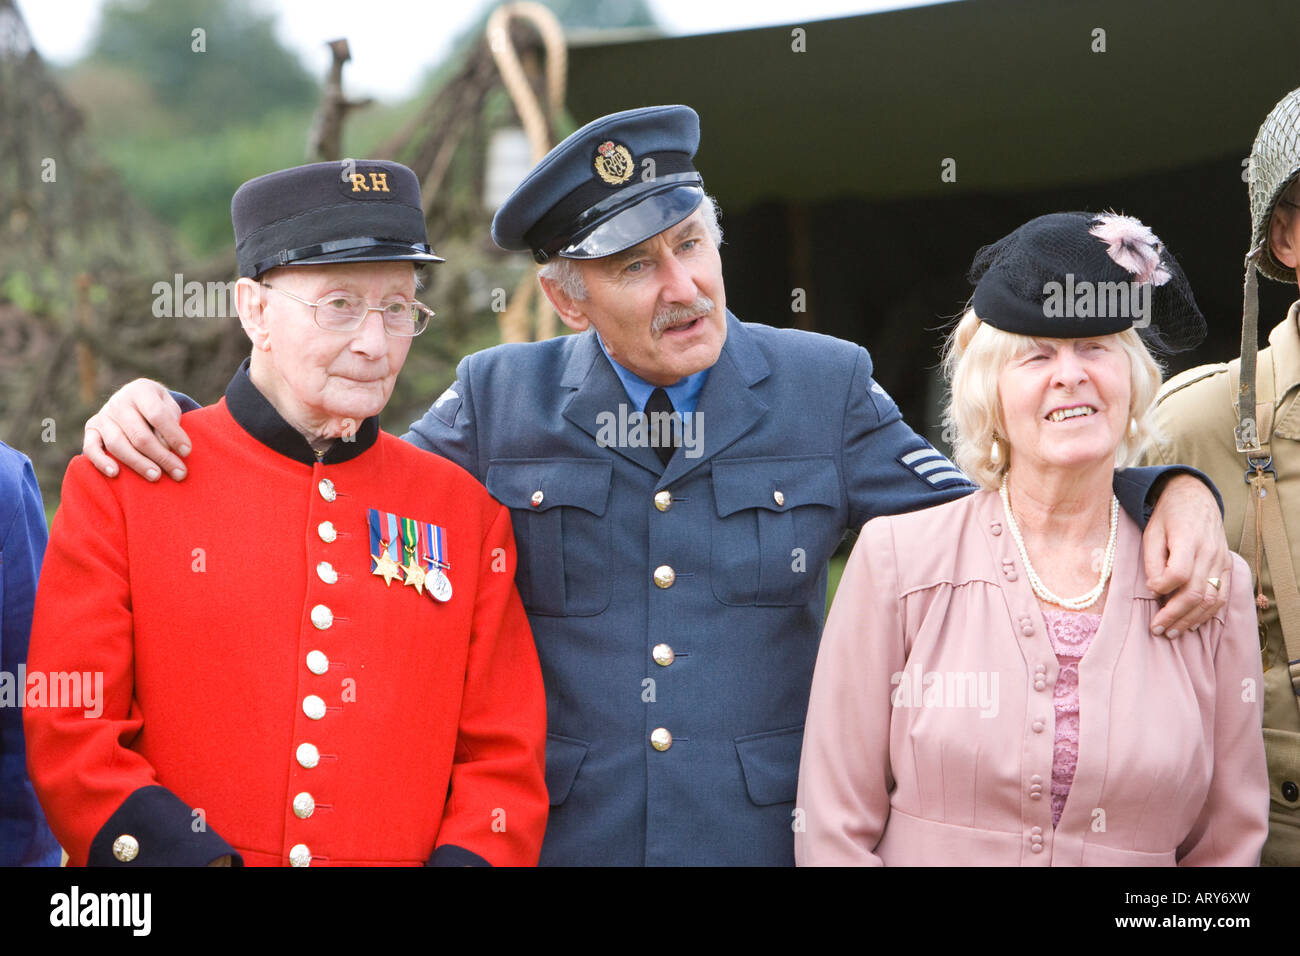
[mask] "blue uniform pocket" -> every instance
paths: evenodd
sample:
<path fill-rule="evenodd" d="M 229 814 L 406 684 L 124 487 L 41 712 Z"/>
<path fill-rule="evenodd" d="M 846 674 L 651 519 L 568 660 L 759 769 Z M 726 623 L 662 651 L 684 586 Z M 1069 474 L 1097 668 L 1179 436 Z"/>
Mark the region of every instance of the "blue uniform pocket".
<path fill-rule="evenodd" d="M 796 801 L 798 773 L 801 754 L 804 726 L 799 726 L 734 738 L 735 745 L 742 769 L 749 798 L 756 806 L 765 806 Z"/>
<path fill-rule="evenodd" d="M 843 535 L 843 523 L 835 518 L 842 499 L 839 477 L 831 456 L 806 457 L 717 460 L 712 463 L 712 481 L 717 515 L 711 540 L 711 580 L 715 597 L 726 605 L 797 606 L 812 601 L 822 565 Z"/>
<path fill-rule="evenodd" d="M 590 745 L 584 741 L 548 733 L 545 756 L 545 780 L 548 792 L 548 798 L 550 806 L 560 806 L 568 796 Z"/>
<path fill-rule="evenodd" d="M 604 520 L 612 479 L 612 464 L 607 461 L 576 459 L 500 460 L 490 462 L 485 483 L 491 495 L 511 509 L 518 556 L 516 583 L 528 613 L 550 616 L 588 616 L 601 613 L 609 605 L 611 590 L 608 572 L 611 543 L 611 522 Z"/>

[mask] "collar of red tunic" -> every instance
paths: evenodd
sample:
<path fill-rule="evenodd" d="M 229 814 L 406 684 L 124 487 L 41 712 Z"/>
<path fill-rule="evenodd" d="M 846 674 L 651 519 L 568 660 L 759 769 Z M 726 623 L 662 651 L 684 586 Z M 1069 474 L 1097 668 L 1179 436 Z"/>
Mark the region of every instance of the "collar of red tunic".
<path fill-rule="evenodd" d="M 374 445 L 379 435 L 378 417 L 365 418 L 352 440 L 336 440 L 320 459 L 303 435 L 286 422 L 252 382 L 248 372 L 249 360 L 245 359 L 228 386 L 225 395 L 227 409 L 238 424 L 255 439 L 277 453 L 307 465 L 321 464 L 328 465 L 342 463 L 357 457 Z"/>

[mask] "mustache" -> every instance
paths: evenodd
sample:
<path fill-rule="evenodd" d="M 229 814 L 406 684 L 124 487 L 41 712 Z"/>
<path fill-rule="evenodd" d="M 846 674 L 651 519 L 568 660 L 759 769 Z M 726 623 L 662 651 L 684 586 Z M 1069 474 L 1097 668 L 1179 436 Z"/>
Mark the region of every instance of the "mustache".
<path fill-rule="evenodd" d="M 701 293 L 693 302 L 687 305 L 670 306 L 659 311 L 654 315 L 652 323 L 652 334 L 660 334 L 674 324 L 706 315 L 714 311 L 715 305 L 712 299 Z"/>

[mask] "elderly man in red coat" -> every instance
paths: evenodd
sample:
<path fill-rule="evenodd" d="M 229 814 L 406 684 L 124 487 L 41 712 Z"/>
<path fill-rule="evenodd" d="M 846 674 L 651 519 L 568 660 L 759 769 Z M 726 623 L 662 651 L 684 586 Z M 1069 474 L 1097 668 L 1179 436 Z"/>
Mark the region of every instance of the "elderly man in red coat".
<path fill-rule="evenodd" d="M 545 703 L 537 655 L 514 581 L 515 552 L 508 511 L 462 468 L 380 431 L 377 422 L 412 342 L 432 314 L 415 299 L 414 265 L 439 261 L 428 245 L 416 177 L 395 162 L 347 162 L 283 170 L 243 184 L 232 205 L 240 270 L 236 306 L 253 348 L 220 402 L 185 416 L 194 444 L 186 483 L 152 487 L 132 472 L 108 482 L 81 456 L 69 466 L 40 581 L 27 673 L 102 675 L 102 697 L 94 702 L 54 699 L 24 710 L 30 772 L 51 825 L 75 865 L 193 865 L 536 864 L 548 810 L 544 779 Z"/>

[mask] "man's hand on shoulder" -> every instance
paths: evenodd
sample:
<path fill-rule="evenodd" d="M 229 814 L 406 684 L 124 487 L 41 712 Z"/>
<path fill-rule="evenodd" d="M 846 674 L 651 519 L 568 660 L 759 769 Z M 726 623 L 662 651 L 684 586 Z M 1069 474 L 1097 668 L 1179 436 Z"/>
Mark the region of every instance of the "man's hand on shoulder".
<path fill-rule="evenodd" d="M 1142 538 L 1144 564 L 1150 589 L 1169 598 L 1152 622 L 1152 632 L 1174 638 L 1205 623 L 1225 606 L 1231 587 L 1232 556 L 1228 546 L 1217 501 L 1203 482 L 1188 474 L 1175 474 L 1165 482 Z"/>
<path fill-rule="evenodd" d="M 86 424 L 82 452 L 100 473 L 110 478 L 116 476 L 119 462 L 150 481 L 156 481 L 164 471 L 179 482 L 186 476 L 186 469 L 182 458 L 190 453 L 190 440 L 180 425 L 181 408 L 161 383 L 141 378 L 120 388 Z"/>

